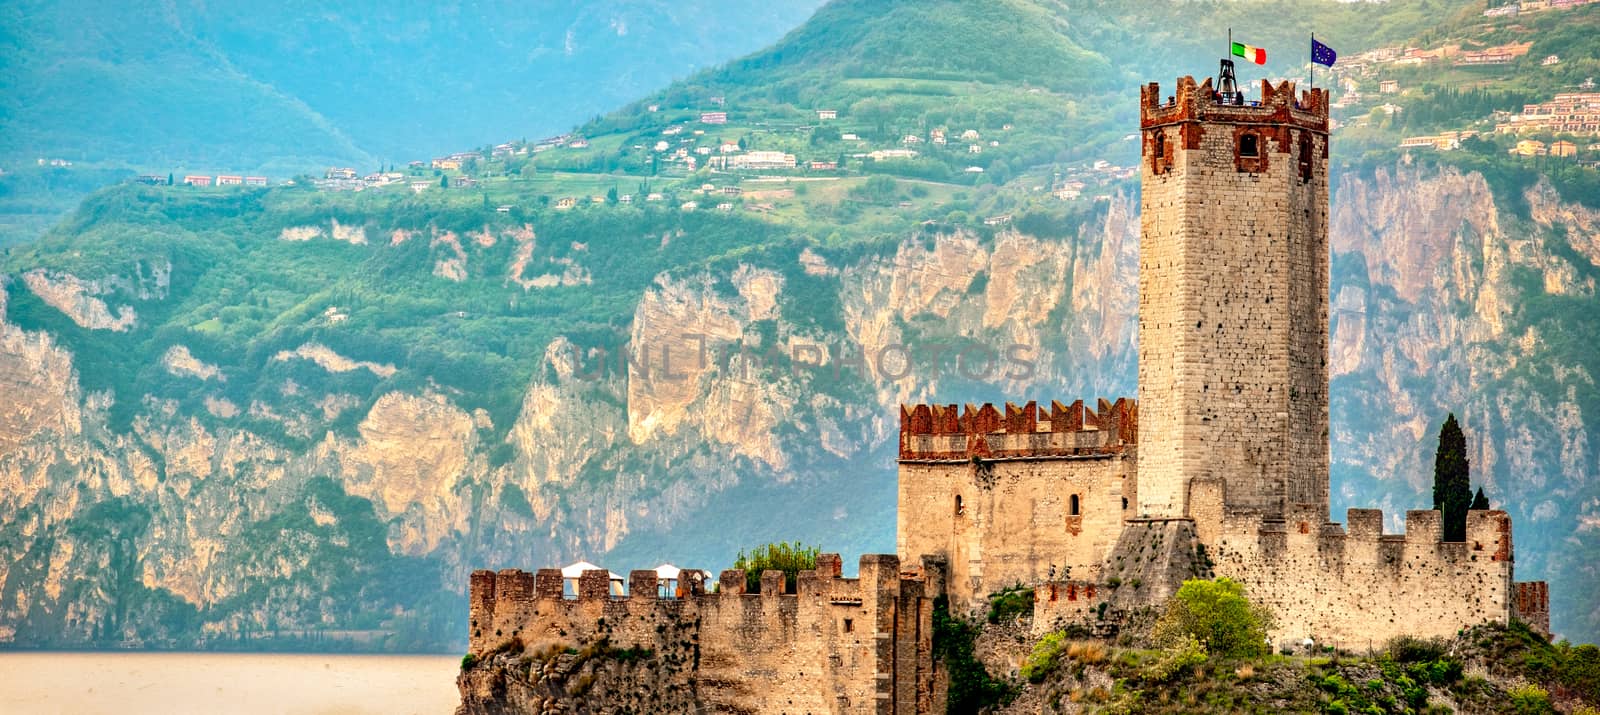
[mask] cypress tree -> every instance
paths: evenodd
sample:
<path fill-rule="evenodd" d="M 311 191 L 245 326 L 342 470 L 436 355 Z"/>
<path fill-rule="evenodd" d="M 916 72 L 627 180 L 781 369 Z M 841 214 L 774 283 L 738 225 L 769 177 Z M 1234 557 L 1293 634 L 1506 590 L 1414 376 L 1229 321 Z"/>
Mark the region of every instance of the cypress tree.
<path fill-rule="evenodd" d="M 1453 413 L 1448 416 L 1441 429 L 1436 457 L 1433 493 L 1433 507 L 1442 513 L 1443 540 L 1451 542 L 1465 542 L 1466 513 L 1473 500 L 1469 479 L 1469 466 L 1464 435 Z"/>
<path fill-rule="evenodd" d="M 1477 491 L 1470 508 L 1472 510 L 1487 510 L 1492 508 L 1481 486 L 1480 486 Z"/>

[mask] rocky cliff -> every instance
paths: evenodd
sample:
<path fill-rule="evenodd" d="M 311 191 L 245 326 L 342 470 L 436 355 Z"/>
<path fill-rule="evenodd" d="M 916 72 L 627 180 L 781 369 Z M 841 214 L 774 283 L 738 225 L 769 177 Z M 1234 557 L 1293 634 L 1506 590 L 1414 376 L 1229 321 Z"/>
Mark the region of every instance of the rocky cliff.
<path fill-rule="evenodd" d="M 579 237 L 573 225 L 395 226 L 382 217 L 295 215 L 231 247 L 191 241 L 177 218 L 170 238 L 129 245 L 122 260 L 33 266 L 7 281 L 0 346 L 0 639 L 23 646 L 296 644 L 323 647 L 455 647 L 460 637 L 464 575 L 470 567 L 524 567 L 588 558 L 620 570 L 667 561 L 714 567 L 747 544 L 800 537 L 844 552 L 893 550 L 895 409 L 900 402 L 1113 397 L 1135 393 L 1137 235 L 1136 186 L 1085 204 L 1050 234 L 923 227 L 857 252 L 755 235 L 737 258 L 686 262 L 672 257 L 724 229 L 715 220 L 662 226 L 659 218 L 609 218 L 604 241 Z M 1556 630 L 1592 641 L 1600 631 L 1599 574 L 1586 556 L 1600 546 L 1596 458 L 1587 437 L 1600 404 L 1591 336 L 1600 218 L 1539 182 L 1507 197 L 1476 174 L 1401 165 L 1349 172 L 1338 179 L 1334 208 L 1333 425 L 1335 507 L 1378 505 L 1391 514 L 1429 505 L 1432 444 L 1445 412 L 1455 410 L 1469 431 L 1474 481 L 1517 518 L 1519 579 L 1550 578 Z M 233 268 L 267 260 L 344 262 L 380 276 L 371 284 L 295 285 L 287 270 L 243 286 Z M 543 300 L 573 307 L 564 315 L 526 312 Z M 398 317 L 398 293 L 426 293 Z M 494 378 L 498 364 L 514 365 L 515 380 Z M 622 261 L 649 276 L 632 283 Z"/>

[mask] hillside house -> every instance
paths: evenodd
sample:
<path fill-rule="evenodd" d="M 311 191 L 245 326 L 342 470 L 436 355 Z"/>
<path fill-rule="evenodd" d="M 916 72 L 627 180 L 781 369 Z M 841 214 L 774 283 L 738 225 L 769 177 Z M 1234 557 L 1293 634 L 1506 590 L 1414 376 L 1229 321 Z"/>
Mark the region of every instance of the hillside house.
<path fill-rule="evenodd" d="M 244 179 L 242 175 L 218 175 L 216 178 L 216 185 L 221 186 L 236 186 L 243 185 Z"/>
<path fill-rule="evenodd" d="M 699 120 L 701 124 L 713 124 L 718 125 L 727 123 L 728 119 L 727 113 L 723 111 L 715 111 L 711 112 L 701 112 Z"/>
<path fill-rule="evenodd" d="M 916 135 L 906 135 L 902 140 L 902 144 L 909 145 L 914 145 L 922 142 L 922 139 Z"/>
<path fill-rule="evenodd" d="M 820 109 L 816 111 L 818 120 L 832 120 L 837 119 L 837 111 L 833 109 Z"/>
<path fill-rule="evenodd" d="M 1569 141 L 1562 140 L 1550 143 L 1548 152 L 1550 156 L 1563 157 L 1570 157 L 1575 156 L 1578 152 L 1576 144 Z"/>
<path fill-rule="evenodd" d="M 357 171 L 353 168 L 347 167 L 331 167 L 325 171 L 324 178 L 331 179 L 356 179 L 358 175 Z"/>
<path fill-rule="evenodd" d="M 726 164 L 731 168 L 756 169 L 793 169 L 798 164 L 794 155 L 777 151 L 751 151 L 743 154 L 729 157 Z"/>
<path fill-rule="evenodd" d="M 971 144 L 968 148 L 969 154 L 981 154 L 984 148 L 979 144 Z"/>
<path fill-rule="evenodd" d="M 584 149 L 589 148 L 590 144 L 586 139 L 579 138 L 568 142 L 566 146 L 573 149 Z"/>
<path fill-rule="evenodd" d="M 961 139 L 964 141 L 975 141 L 981 138 L 980 134 L 977 130 L 971 129 L 967 129 L 961 135 Z"/>
<path fill-rule="evenodd" d="M 1544 58 L 1541 62 L 1541 66 L 1550 66 L 1557 65 L 1562 61 L 1558 55 L 1552 54 Z"/>
<path fill-rule="evenodd" d="M 555 208 L 558 210 L 564 210 L 573 208 L 577 204 L 577 199 L 573 197 L 560 197 L 555 203 Z"/>
<path fill-rule="evenodd" d="M 244 176 L 244 186 L 263 187 L 268 185 L 268 179 L 263 176 Z"/>
<path fill-rule="evenodd" d="M 721 211 L 728 212 L 732 211 L 734 206 L 731 202 L 724 202 L 717 204 L 717 210 Z"/>
<path fill-rule="evenodd" d="M 910 149 L 890 149 L 886 150 L 877 150 L 866 155 L 874 161 L 880 161 L 894 159 L 905 159 L 914 158 L 919 153 L 914 150 Z"/>
<path fill-rule="evenodd" d="M 1546 155 L 1548 151 L 1546 146 L 1542 141 L 1532 140 L 1522 140 L 1507 152 L 1514 155 L 1528 157 Z"/>
<path fill-rule="evenodd" d="M 204 187 L 208 187 L 212 185 L 212 177 L 201 175 L 186 175 L 180 183 L 192 186 Z"/>
<path fill-rule="evenodd" d="M 452 178 L 451 185 L 456 188 L 472 188 L 477 187 L 479 182 L 473 178 L 465 176 L 457 176 Z"/>
<path fill-rule="evenodd" d="M 692 211 L 697 210 L 699 206 L 698 202 L 692 201 L 685 202 L 680 205 L 680 210 L 685 211 Z"/>
<path fill-rule="evenodd" d="M 843 133 L 840 137 L 842 141 L 859 141 L 859 136 L 854 133 Z"/>
<path fill-rule="evenodd" d="M 836 161 L 811 160 L 808 164 L 808 168 L 812 170 L 836 170 L 838 167 Z"/>
<path fill-rule="evenodd" d="M 166 178 L 158 175 L 147 174 L 138 176 L 135 181 L 138 183 L 150 185 L 158 185 L 166 183 Z"/>
<path fill-rule="evenodd" d="M 431 168 L 441 170 L 460 170 L 461 166 L 461 161 L 456 159 L 448 158 L 434 158 L 431 163 Z"/>
<path fill-rule="evenodd" d="M 435 182 L 429 181 L 413 181 L 409 183 L 410 190 L 414 193 L 421 193 L 437 185 Z"/>
<path fill-rule="evenodd" d="M 727 154 L 736 153 L 742 150 L 737 142 L 729 141 L 725 141 L 720 144 L 718 150 L 723 154 Z"/>
<path fill-rule="evenodd" d="M 1394 94 L 1399 92 L 1399 85 L 1397 80 L 1382 80 L 1379 85 L 1380 93 L 1387 94 Z"/>
<path fill-rule="evenodd" d="M 664 194 L 657 192 L 652 192 L 647 194 L 645 200 L 648 202 L 656 202 L 664 200 Z"/>

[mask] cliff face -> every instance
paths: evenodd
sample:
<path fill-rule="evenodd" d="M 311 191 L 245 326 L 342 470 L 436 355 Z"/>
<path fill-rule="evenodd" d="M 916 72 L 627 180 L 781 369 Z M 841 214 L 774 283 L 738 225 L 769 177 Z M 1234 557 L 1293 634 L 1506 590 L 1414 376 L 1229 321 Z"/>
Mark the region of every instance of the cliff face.
<path fill-rule="evenodd" d="M 129 401 L 122 386 L 103 387 L 100 339 L 146 329 L 207 288 L 156 251 L 104 276 L 59 269 L 14 276 L 4 292 L 14 309 L 0 327 L 0 574 L 0 639 L 27 645 L 203 643 L 339 632 L 337 647 L 380 644 L 443 647 L 457 640 L 466 569 L 539 565 L 589 558 L 618 570 L 666 561 L 715 566 L 747 544 L 802 537 L 845 552 L 893 550 L 893 435 L 899 402 L 1126 397 L 1134 395 L 1138 218 L 1133 190 L 1093 205 L 1052 238 L 1022 232 L 910 234 L 867 255 L 767 252 L 663 273 L 622 293 L 610 340 L 593 328 L 555 330 L 539 350 L 506 358 L 529 366 L 512 411 L 487 410 L 471 377 L 423 371 L 417 353 L 386 356 L 353 348 L 376 303 L 354 291 L 303 309 L 310 331 L 246 352 L 209 339 L 154 346 L 152 390 Z M 1592 309 L 1600 246 L 1600 218 L 1538 183 L 1519 198 L 1497 195 L 1480 175 L 1397 167 L 1340 177 L 1334 201 L 1333 376 L 1334 520 L 1346 506 L 1380 506 L 1392 515 L 1428 505 L 1436 425 L 1453 409 L 1469 431 L 1474 481 L 1517 519 L 1518 579 L 1550 578 L 1556 630 L 1592 640 L 1600 627 L 1592 594 L 1600 576 L 1582 557 L 1600 547 L 1596 457 L 1587 437 L 1599 405 L 1594 352 L 1571 339 L 1572 319 Z M 266 238 L 273 251 L 352 251 L 374 262 L 412 260 L 420 271 L 512 306 L 535 295 L 602 295 L 620 248 L 534 237 L 531 227 L 458 231 L 331 223 L 323 235 Z M 694 235 L 653 235 L 664 251 Z M 472 320 L 442 308 L 424 321 Z"/>

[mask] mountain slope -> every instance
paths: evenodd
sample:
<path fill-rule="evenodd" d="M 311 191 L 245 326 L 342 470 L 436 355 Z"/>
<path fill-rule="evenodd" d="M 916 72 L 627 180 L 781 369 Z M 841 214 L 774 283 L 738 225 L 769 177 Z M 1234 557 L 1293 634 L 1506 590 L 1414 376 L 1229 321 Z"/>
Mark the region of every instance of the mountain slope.
<path fill-rule="evenodd" d="M 0 635 L 25 645 L 448 647 L 460 641 L 464 576 L 470 568 L 528 567 L 588 558 L 619 571 L 664 560 L 713 569 L 750 544 L 799 538 L 845 552 L 892 550 L 897 404 L 1134 395 L 1138 218 L 1133 163 L 1136 81 L 1210 70 L 1215 59 L 1139 61 L 1133 26 L 1184 10 L 1204 20 L 1190 41 L 1164 34 L 1158 53 L 1202 56 L 1235 4 L 837 3 L 764 52 L 694 76 L 578 128 L 574 138 L 470 158 L 463 170 L 415 169 L 395 184 L 349 194 L 302 185 L 265 190 L 122 186 L 97 194 L 47 237 L 6 257 L 0 376 L 11 406 L 0 425 Z M 1392 518 L 1426 505 L 1434 429 L 1447 410 L 1464 417 L 1477 482 L 1517 519 L 1520 579 L 1550 578 L 1557 630 L 1590 641 L 1600 629 L 1593 563 L 1600 512 L 1590 435 L 1600 413 L 1591 330 L 1600 204 L 1593 168 L 1510 157 L 1500 137 L 1439 154 L 1394 149 L 1404 132 L 1490 124 L 1486 108 L 1441 100 L 1457 68 L 1433 65 L 1351 77 L 1362 84 L 1402 71 L 1401 119 L 1370 110 L 1385 99 L 1341 107 L 1334 148 L 1332 397 L 1335 507 L 1381 505 Z M 1487 24 L 1471 4 L 1303 2 L 1305 22 L 1351 57 L 1358 26 L 1477 46 L 1600 23 L 1596 6 Z M 1538 57 L 1472 71 L 1497 109 L 1519 92 L 1563 87 L 1600 49 L 1580 43 L 1559 49 L 1573 66 L 1542 69 Z M 689 171 L 684 160 L 772 150 L 836 168 Z M 1069 56 L 1098 71 L 1012 82 L 1008 62 Z M 949 34 L 967 46 L 966 57 L 873 70 L 888 51 L 950 53 Z M 916 156 L 874 160 L 869 153 L 910 147 Z M 1009 347 L 1024 346 L 1026 370 L 1003 359 Z M 1453 107 L 1413 121 L 1413 107 Z M 726 125 L 699 121 L 724 110 Z"/>
<path fill-rule="evenodd" d="M 263 174 L 279 179 L 338 165 L 366 170 L 459 148 L 551 133 L 706 65 L 758 48 L 804 19 L 820 0 L 753 5 L 715 0 L 672 2 L 641 0 L 537 6 L 512 2 L 399 6 L 388 3 L 208 3 L 183 0 L 154 8 L 92 0 L 24 0 L 0 6 L 0 169 L 0 246 L 37 236 L 89 189 L 123 178 L 105 171 Z M 57 179 L 44 191 L 30 166 L 39 158 L 71 160 L 73 168 L 49 170 Z"/>

